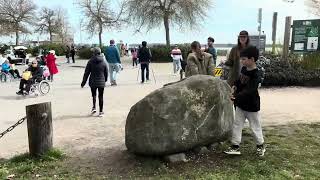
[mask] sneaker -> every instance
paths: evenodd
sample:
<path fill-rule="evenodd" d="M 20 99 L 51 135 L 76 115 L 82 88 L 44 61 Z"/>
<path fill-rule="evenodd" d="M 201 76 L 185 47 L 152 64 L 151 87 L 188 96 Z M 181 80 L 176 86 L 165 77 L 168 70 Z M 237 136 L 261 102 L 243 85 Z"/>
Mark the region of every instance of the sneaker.
<path fill-rule="evenodd" d="M 23 95 L 23 91 L 19 90 L 21 91 L 16 92 L 17 95 Z"/>
<path fill-rule="evenodd" d="M 104 112 L 99 112 L 99 117 L 104 117 Z"/>
<path fill-rule="evenodd" d="M 225 154 L 234 155 L 241 155 L 240 148 L 235 146 L 233 146 L 229 147 L 226 151 L 224 151 Z"/>
<path fill-rule="evenodd" d="M 265 145 L 258 145 L 256 151 L 257 155 L 261 157 L 263 157 L 266 151 L 265 147 L 263 146 Z"/>
<path fill-rule="evenodd" d="M 97 112 L 95 108 L 92 108 L 91 114 L 95 114 Z"/>

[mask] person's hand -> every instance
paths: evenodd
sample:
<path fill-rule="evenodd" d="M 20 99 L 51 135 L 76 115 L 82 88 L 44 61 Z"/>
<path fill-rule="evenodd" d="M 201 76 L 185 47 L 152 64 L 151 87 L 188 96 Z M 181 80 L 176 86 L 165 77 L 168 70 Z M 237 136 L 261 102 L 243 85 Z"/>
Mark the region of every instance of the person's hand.
<path fill-rule="evenodd" d="M 232 94 L 231 93 L 230 99 L 233 101 L 236 99 L 234 95 Z"/>

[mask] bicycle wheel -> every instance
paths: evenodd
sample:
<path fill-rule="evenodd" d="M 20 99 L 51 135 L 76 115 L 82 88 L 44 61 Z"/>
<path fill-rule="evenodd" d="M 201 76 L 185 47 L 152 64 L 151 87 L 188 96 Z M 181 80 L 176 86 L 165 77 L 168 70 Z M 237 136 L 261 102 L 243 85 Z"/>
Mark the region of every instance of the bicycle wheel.
<path fill-rule="evenodd" d="M 45 95 L 49 93 L 50 89 L 50 84 L 48 82 L 44 81 L 42 81 L 39 85 L 39 93 L 40 91 L 41 95 Z"/>

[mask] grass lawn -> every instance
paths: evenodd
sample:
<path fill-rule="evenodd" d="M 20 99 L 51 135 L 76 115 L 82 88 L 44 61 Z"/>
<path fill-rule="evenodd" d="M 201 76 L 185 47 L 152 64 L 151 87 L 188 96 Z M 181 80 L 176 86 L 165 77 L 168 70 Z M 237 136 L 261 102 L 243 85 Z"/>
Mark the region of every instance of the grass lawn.
<path fill-rule="evenodd" d="M 320 123 L 316 124 L 304 124 L 270 127 L 265 127 L 264 132 L 267 145 L 267 151 L 265 157 L 260 158 L 255 155 L 255 147 L 251 133 L 248 129 L 244 131 L 243 145 L 241 146 L 242 156 L 226 156 L 222 152 L 229 144 L 225 144 L 217 148 L 217 151 L 205 156 L 200 156 L 189 153 L 188 155 L 190 159 L 189 163 L 172 164 L 168 164 L 156 158 L 134 157 L 133 167 L 126 170 L 125 173 L 111 173 L 103 172 L 92 167 L 72 168 L 73 164 L 68 164 L 68 157 L 64 155 L 59 150 L 54 150 L 45 155 L 42 159 L 34 159 L 30 158 L 26 155 L 18 156 L 9 160 L 0 161 L 0 179 L 4 179 L 11 174 L 15 174 L 15 179 L 35 179 L 36 175 L 41 175 L 38 179 L 117 179 L 121 178 L 126 179 L 215 179 L 314 179 L 320 179 Z"/>

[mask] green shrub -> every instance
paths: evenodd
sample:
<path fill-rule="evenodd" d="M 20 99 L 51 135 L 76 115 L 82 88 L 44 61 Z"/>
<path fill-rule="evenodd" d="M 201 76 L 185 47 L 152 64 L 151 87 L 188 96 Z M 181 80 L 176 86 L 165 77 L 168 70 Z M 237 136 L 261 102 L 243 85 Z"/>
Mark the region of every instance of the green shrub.
<path fill-rule="evenodd" d="M 318 52 L 314 52 L 316 53 L 309 53 L 304 55 L 301 61 L 301 66 L 302 64 L 303 68 L 311 70 L 314 69 L 320 69 L 320 53 Z"/>
<path fill-rule="evenodd" d="M 82 59 L 90 59 L 92 57 L 92 53 L 91 48 L 87 47 L 83 47 L 85 48 L 82 48 L 77 51 L 77 55 Z"/>
<path fill-rule="evenodd" d="M 265 71 L 265 78 L 263 84 L 263 86 L 314 86 L 320 86 L 320 70 L 315 70 L 317 69 L 310 70 L 304 69 L 303 65 L 300 63 L 296 63 L 292 62 L 282 61 L 279 59 L 272 59 L 269 64 L 264 65 Z"/>
<path fill-rule="evenodd" d="M 51 50 L 54 50 L 57 56 L 63 56 L 65 55 L 66 47 L 65 45 L 61 44 L 45 44 L 47 45 L 42 45 L 32 48 L 31 53 L 34 56 L 38 56 L 39 54 L 39 50 L 41 49 L 45 52 L 47 52 Z"/>

